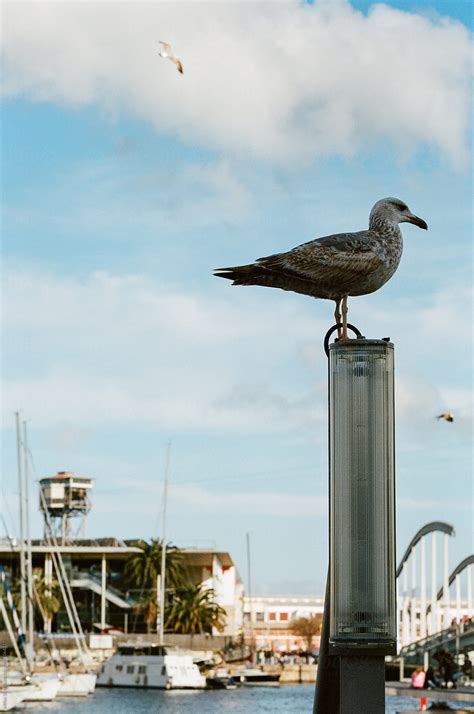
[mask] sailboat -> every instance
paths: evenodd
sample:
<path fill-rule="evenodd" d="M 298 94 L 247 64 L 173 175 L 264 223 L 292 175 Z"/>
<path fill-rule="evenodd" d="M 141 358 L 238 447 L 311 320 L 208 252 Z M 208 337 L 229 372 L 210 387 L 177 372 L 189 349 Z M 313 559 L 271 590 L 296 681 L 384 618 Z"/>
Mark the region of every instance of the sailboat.
<path fill-rule="evenodd" d="M 85 696 L 95 690 L 96 674 L 88 671 L 86 659 L 89 654 L 60 551 L 45 508 L 46 540 L 51 549 L 51 556 L 64 603 L 82 663 L 85 671 L 77 673 L 64 671 L 48 673 L 34 672 L 33 619 L 33 586 L 31 544 L 29 524 L 28 478 L 30 453 L 28 448 L 26 422 L 23 422 L 23 439 L 20 430 L 19 413 L 16 412 L 18 470 L 20 517 L 20 580 L 23 627 L 16 618 L 15 624 L 22 644 L 25 640 L 24 631 L 28 619 L 28 641 L 23 653 L 26 657 L 22 658 L 19 648 L 15 649 L 20 670 L 8 672 L 7 684 L 17 688 L 23 683 L 27 686 L 26 695 L 22 701 L 49 701 L 58 696 Z M 15 622 L 13 601 L 6 596 Z M 25 529 L 26 533 L 27 557 L 25 559 Z M 45 499 L 40 489 L 40 498 Z"/>
<path fill-rule="evenodd" d="M 47 681 L 40 675 L 31 672 L 29 661 L 24 656 L 24 637 L 3 566 L 0 563 L 0 577 L 2 584 L 2 588 L 9 606 L 11 615 L 19 637 L 16 639 L 3 598 L 0 594 L 0 611 L 19 665 L 19 670 L 10 669 L 7 673 L 0 692 L 4 702 L 0 706 L 0 711 L 9 711 L 1 706 L 10 706 L 11 702 L 37 702 L 52 701 L 58 693 L 60 685 L 58 678 Z M 17 705 L 12 703 L 11 708 Z"/>
<path fill-rule="evenodd" d="M 170 443 L 167 447 L 163 497 L 162 522 L 162 545 L 161 572 L 157 581 L 157 595 L 159 595 L 159 605 L 157 621 L 157 629 L 159 633 L 159 643 L 155 645 L 140 643 L 129 643 L 122 645 L 102 667 L 97 680 L 97 686 L 110 687 L 121 687 L 171 689 L 181 688 L 202 689 L 206 687 L 206 679 L 200 672 L 191 655 L 164 646 L 165 571 L 166 567 L 166 516 L 170 458 Z"/>
<path fill-rule="evenodd" d="M 249 614 L 250 642 L 250 649 L 251 653 L 249 657 L 251 663 L 237 671 L 236 676 L 240 683 L 246 686 L 256 686 L 279 687 L 280 674 L 270 673 L 265 672 L 261 669 L 252 665 L 254 658 L 254 651 L 255 647 L 253 633 L 253 609 L 251 579 L 250 537 L 249 533 L 246 534 L 247 550 L 248 587 Z"/>
<path fill-rule="evenodd" d="M 17 659 L 17 669 L 10 668 L 4 679 L 2 691 L 3 706 L 8 707 L 15 701 L 52 701 L 57 695 L 60 685 L 59 680 L 44 681 L 41 676 L 32 672 L 33 656 L 33 618 L 31 542 L 29 529 L 28 482 L 28 470 L 26 444 L 27 438 L 26 423 L 23 424 L 23 443 L 21 442 L 19 416 L 17 411 L 16 415 L 20 519 L 20 582 L 22 611 L 20 620 L 13 599 L 8 580 L 3 564 L 0 564 L 0 581 L 10 613 L 9 614 L 2 599 L 1 608 L 4 623 Z M 25 557 L 25 525 L 26 531 L 27 559 Z M 26 623 L 28 623 L 28 642 L 25 636 Z M 13 627 L 16 629 L 17 637 L 15 638 Z M 22 465 L 22 445 L 24 461 Z M 12 543 L 7 531 L 7 538 Z M 11 615 L 13 626 L 10 622 Z"/>

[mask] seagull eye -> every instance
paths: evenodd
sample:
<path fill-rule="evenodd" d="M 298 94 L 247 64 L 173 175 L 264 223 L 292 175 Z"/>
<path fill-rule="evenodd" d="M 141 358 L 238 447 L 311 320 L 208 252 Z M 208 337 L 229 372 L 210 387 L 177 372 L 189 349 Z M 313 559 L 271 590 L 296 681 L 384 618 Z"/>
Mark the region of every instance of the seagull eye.
<path fill-rule="evenodd" d="M 401 211 L 403 211 L 408 210 L 408 206 L 406 204 L 399 202 L 394 202 L 393 204 L 395 207 Z"/>

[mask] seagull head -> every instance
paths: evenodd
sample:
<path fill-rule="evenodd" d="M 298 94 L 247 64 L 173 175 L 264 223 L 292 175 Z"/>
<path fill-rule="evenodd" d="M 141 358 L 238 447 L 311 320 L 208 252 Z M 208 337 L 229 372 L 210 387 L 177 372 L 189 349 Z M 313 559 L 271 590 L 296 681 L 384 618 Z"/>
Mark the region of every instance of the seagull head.
<path fill-rule="evenodd" d="M 427 224 L 424 220 L 413 214 L 405 203 L 401 200 L 396 198 L 389 197 L 380 200 L 374 205 L 370 213 L 369 226 L 374 228 L 381 223 L 387 223 L 397 224 L 405 222 L 411 223 L 425 230 L 428 228 Z"/>

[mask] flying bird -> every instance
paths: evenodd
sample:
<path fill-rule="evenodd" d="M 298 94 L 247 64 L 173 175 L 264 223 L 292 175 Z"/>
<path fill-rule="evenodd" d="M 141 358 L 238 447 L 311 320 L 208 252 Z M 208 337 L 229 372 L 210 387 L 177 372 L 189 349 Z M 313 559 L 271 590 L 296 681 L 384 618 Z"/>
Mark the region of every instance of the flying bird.
<path fill-rule="evenodd" d="M 442 419 L 448 422 L 453 422 L 454 420 L 454 416 L 453 414 L 448 412 L 444 412 L 436 417 L 438 420 Z"/>
<path fill-rule="evenodd" d="M 180 60 L 176 57 L 170 44 L 162 41 L 159 41 L 162 46 L 163 46 L 163 50 L 159 52 L 160 57 L 170 59 L 176 66 L 179 72 L 183 75 L 183 66 Z"/>
<path fill-rule="evenodd" d="M 399 265 L 403 248 L 403 241 L 399 223 L 409 222 L 425 230 L 429 227 L 426 222 L 412 213 L 404 202 L 396 198 L 385 198 L 376 202 L 370 213 L 368 230 L 325 236 L 300 245 L 286 252 L 263 257 L 251 264 L 217 269 L 213 275 L 231 280 L 233 285 L 257 285 L 278 288 L 299 293 L 313 297 L 334 300 L 336 304 L 334 315 L 340 339 L 347 339 L 347 296 L 367 295 L 377 290 L 391 278 Z"/>

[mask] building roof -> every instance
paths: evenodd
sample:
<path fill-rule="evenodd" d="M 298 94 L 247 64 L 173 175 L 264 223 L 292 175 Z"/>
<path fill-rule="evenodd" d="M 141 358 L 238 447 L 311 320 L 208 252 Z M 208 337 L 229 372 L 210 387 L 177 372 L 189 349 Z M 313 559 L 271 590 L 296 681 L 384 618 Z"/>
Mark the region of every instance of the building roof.
<path fill-rule="evenodd" d="M 70 554 L 80 558 L 86 558 L 92 556 L 100 556 L 104 553 L 110 559 L 121 559 L 133 553 L 140 553 L 141 549 L 138 544 L 145 539 L 129 539 L 123 540 L 112 537 L 108 538 L 86 539 L 78 539 L 63 545 L 58 542 L 57 548 L 48 544 L 46 540 L 32 540 L 32 554 L 45 554 L 58 550 L 64 554 Z M 224 568 L 235 566 L 229 552 L 203 548 L 180 548 L 190 566 L 211 567 L 214 555 L 218 558 Z M 20 549 L 18 542 L 0 541 L 0 554 L 18 553 Z M 236 568 L 236 581 L 241 582 L 240 577 Z"/>
<path fill-rule="evenodd" d="M 222 565 L 229 567 L 234 565 L 233 561 L 229 553 L 225 551 L 220 551 L 215 549 L 211 549 L 194 547 L 179 549 L 185 554 L 190 564 L 201 565 L 205 566 L 207 565 L 211 566 L 214 555 L 218 557 Z"/>

